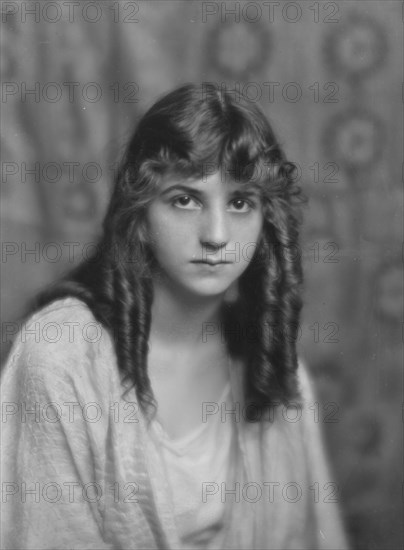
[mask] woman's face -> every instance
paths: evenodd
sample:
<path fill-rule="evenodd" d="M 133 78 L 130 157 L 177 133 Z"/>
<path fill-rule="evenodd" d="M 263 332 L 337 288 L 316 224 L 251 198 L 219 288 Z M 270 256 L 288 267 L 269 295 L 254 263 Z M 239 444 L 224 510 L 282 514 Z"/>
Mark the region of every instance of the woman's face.
<path fill-rule="evenodd" d="M 152 249 L 162 277 L 160 280 L 168 282 L 180 291 L 197 296 L 217 296 L 223 294 L 235 280 L 239 278 L 249 265 L 260 239 L 263 223 L 262 205 L 258 189 L 242 183 L 221 180 L 220 171 L 206 178 L 195 180 L 180 180 L 173 176 L 163 179 L 156 195 L 149 207 L 147 219 Z"/>

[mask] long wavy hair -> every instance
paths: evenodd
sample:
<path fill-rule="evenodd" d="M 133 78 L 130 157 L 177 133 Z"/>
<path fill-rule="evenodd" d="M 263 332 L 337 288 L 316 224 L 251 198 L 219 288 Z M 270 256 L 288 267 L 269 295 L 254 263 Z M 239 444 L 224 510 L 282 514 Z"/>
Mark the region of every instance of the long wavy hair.
<path fill-rule="evenodd" d="M 157 409 L 148 374 L 147 362 L 153 290 L 151 266 L 153 259 L 147 232 L 146 214 L 160 181 L 170 172 L 181 178 L 200 178 L 219 170 L 234 180 L 259 187 L 263 206 L 264 220 L 261 240 L 248 267 L 239 279 L 239 299 L 234 303 L 224 307 L 225 332 L 230 353 L 241 355 L 246 365 L 244 383 L 246 403 L 254 403 L 256 419 L 258 407 L 262 412 L 275 404 L 298 400 L 296 341 L 301 307 L 302 268 L 298 242 L 298 229 L 301 222 L 299 203 L 306 199 L 296 181 L 295 165 L 287 160 L 265 116 L 259 108 L 234 91 L 224 90 L 211 82 L 200 85 L 186 84 L 162 97 L 143 116 L 128 143 L 117 172 L 113 192 L 103 225 L 103 233 L 95 256 L 84 261 L 35 300 L 35 309 L 63 297 L 74 296 L 85 302 L 96 318 L 113 336 L 118 365 L 124 383 L 134 387 L 141 410 L 148 416 Z"/>

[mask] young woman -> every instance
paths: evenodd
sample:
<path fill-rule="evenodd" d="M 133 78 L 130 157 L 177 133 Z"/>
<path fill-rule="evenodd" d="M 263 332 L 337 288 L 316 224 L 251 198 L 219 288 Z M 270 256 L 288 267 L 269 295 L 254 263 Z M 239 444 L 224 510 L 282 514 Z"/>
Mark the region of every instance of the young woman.
<path fill-rule="evenodd" d="M 101 549 L 190 548 L 343 549 L 346 545 L 337 507 L 338 488 L 329 476 L 313 411 L 313 399 L 303 365 L 298 365 L 295 347 L 301 303 L 302 272 L 298 246 L 299 204 L 301 193 L 294 180 L 294 166 L 287 161 L 262 111 L 239 95 L 206 84 L 184 86 L 163 97 L 144 115 L 126 149 L 116 181 L 97 253 L 39 299 L 36 312 L 21 328 L 5 368 L 2 387 L 3 409 L 3 548 Z"/>

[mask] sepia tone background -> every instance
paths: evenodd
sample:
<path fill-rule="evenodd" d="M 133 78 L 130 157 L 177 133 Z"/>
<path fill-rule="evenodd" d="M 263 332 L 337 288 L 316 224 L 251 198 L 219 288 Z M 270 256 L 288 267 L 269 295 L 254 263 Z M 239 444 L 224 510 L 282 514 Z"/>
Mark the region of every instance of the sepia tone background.
<path fill-rule="evenodd" d="M 2 357 L 6 355 L 20 316 L 34 294 L 87 255 L 98 238 L 116 166 L 125 143 L 140 116 L 163 93 L 185 82 L 213 81 L 237 88 L 252 101 L 258 101 L 268 116 L 290 160 L 297 164 L 299 180 L 308 197 L 301 247 L 305 272 L 305 306 L 299 336 L 299 354 L 308 365 L 316 385 L 319 405 L 313 405 L 313 414 L 318 414 L 339 486 L 338 494 L 351 542 L 354 549 L 399 549 L 403 545 L 402 508 L 403 459 L 402 285 L 403 199 L 402 181 L 403 127 L 402 96 L 403 56 L 402 3 L 398 1 L 270 2 L 120 1 L 82 2 L 78 8 L 67 2 L 2 2 L 1 44 L 2 50 L 1 146 L 2 154 L 1 208 L 2 224 Z"/>

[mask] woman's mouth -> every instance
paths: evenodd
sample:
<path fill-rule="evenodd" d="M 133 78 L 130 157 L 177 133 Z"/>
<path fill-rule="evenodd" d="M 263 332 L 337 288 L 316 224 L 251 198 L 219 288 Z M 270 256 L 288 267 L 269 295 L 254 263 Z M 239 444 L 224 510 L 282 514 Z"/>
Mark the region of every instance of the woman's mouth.
<path fill-rule="evenodd" d="M 212 260 L 192 260 L 191 264 L 192 263 L 201 264 L 211 266 L 215 266 L 219 265 L 230 264 L 231 262 L 219 260 L 216 261 Z"/>

